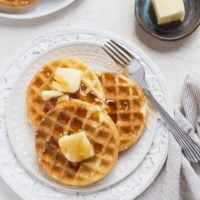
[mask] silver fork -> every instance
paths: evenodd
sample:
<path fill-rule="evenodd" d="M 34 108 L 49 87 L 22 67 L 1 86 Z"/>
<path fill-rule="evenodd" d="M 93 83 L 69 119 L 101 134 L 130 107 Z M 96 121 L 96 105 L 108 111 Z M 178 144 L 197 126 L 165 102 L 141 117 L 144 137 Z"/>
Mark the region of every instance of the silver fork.
<path fill-rule="evenodd" d="M 131 77 L 132 78 L 142 86 L 144 92 L 153 105 L 159 112 L 162 117 L 168 125 L 175 138 L 181 147 L 184 154 L 189 161 L 193 163 L 196 163 L 200 161 L 200 148 L 180 127 L 173 119 L 165 110 L 152 94 L 150 90 L 149 90 L 145 80 L 145 71 L 143 67 L 126 48 L 116 42 L 112 40 L 110 40 L 102 47 L 107 54 L 118 64 L 122 66 L 128 73 Z"/>

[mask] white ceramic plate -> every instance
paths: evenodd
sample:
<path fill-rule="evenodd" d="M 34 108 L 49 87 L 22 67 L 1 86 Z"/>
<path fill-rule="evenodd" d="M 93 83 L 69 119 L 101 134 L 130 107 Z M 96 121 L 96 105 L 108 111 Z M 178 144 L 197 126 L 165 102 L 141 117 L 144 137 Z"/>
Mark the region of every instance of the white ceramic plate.
<path fill-rule="evenodd" d="M 149 118 L 150 122 L 147 129 L 137 145 L 121 156 L 115 168 L 107 178 L 90 187 L 85 188 L 80 190 L 62 186 L 51 181 L 43 176 L 37 166 L 34 154 L 34 137 L 32 128 L 27 125 L 27 121 L 25 107 L 25 93 L 27 84 L 37 69 L 44 63 L 55 58 L 63 56 L 72 56 L 80 58 L 88 63 L 96 70 L 108 69 L 113 70 L 119 70 L 113 62 L 102 50 L 100 46 L 110 38 L 114 39 L 123 44 L 129 49 L 144 67 L 147 75 L 146 78 L 150 88 L 156 97 L 168 111 L 170 108 L 165 88 L 162 80 L 154 65 L 150 59 L 134 45 L 132 45 L 112 36 L 106 34 L 90 31 L 83 31 L 79 30 L 69 31 L 63 30 L 44 35 L 36 39 L 25 48 L 8 64 L 7 71 L 0 80 L 1 93 L 0 94 L 0 99 L 2 103 L 0 106 L 0 143 L 1 147 L 0 152 L 0 165 L 1 169 L 0 174 L 10 187 L 22 197 L 27 200 L 31 200 L 46 199 L 50 200 L 71 199 L 97 199 L 132 199 L 137 196 L 146 189 L 155 178 L 162 166 L 167 156 L 168 140 L 168 133 L 163 123 L 159 120 L 155 124 L 155 114 L 152 110 Z"/>
<path fill-rule="evenodd" d="M 74 57 L 82 60 L 88 64 L 95 72 L 106 71 L 116 71 L 120 72 L 120 68 L 111 60 L 109 58 L 101 48 L 101 44 L 88 42 L 70 42 L 51 49 L 46 52 L 47 53 L 41 55 L 28 65 L 26 70 L 22 74 L 14 85 L 13 87 L 8 106 L 7 120 L 8 134 L 13 150 L 23 166 L 27 171 L 39 180 L 60 191 L 69 192 L 75 191 L 81 193 L 95 192 L 109 187 L 121 181 L 131 173 L 142 161 L 148 152 L 152 144 L 156 130 L 157 118 L 156 113 L 153 109 L 149 109 L 147 126 L 143 134 L 138 143 L 127 151 L 121 154 L 116 165 L 109 175 L 101 181 L 98 182 L 90 186 L 82 188 L 74 188 L 60 185 L 46 178 L 39 168 L 35 152 L 35 131 L 32 126 L 28 124 L 26 108 L 26 98 L 27 86 L 36 72 L 39 68 L 53 59 L 60 57 Z"/>
<path fill-rule="evenodd" d="M 13 8 L 5 6 L 0 6 L 0 17 L 4 18 L 13 19 L 31 19 L 40 17 L 48 15 L 57 11 L 67 6 L 73 2 L 75 0 L 39 0 L 37 3 L 27 7 L 19 8 Z"/>

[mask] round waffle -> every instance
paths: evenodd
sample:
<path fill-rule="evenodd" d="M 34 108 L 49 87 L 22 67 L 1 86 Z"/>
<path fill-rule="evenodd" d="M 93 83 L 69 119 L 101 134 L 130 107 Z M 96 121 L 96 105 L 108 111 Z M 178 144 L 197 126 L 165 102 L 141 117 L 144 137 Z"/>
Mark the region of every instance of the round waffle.
<path fill-rule="evenodd" d="M 116 161 L 118 156 L 119 141 L 119 137 L 117 129 L 110 117 L 104 112 L 98 110 L 97 107 L 79 100 L 71 100 L 58 104 L 55 108 L 48 112 L 48 113 L 42 121 L 36 133 L 36 147 L 37 157 L 40 165 L 47 175 L 60 182 L 66 185 L 77 186 L 84 186 L 95 182 L 105 177 L 112 168 Z M 94 148 L 94 156 L 84 161 L 77 163 L 72 163 L 67 160 L 61 151 L 58 144 L 58 139 L 65 134 L 72 134 L 81 130 L 85 131 L 88 138 Z"/>
<path fill-rule="evenodd" d="M 75 59 L 65 58 L 61 58 L 63 59 L 58 59 L 51 62 L 43 66 L 34 76 L 28 87 L 27 96 L 27 107 L 29 120 L 37 127 L 44 116 L 48 111 L 55 107 L 57 103 L 57 98 L 53 98 L 48 101 L 43 101 L 41 94 L 43 90 L 50 90 L 52 89 L 51 85 L 54 77 L 55 72 L 58 67 L 69 68 L 74 68 L 82 71 L 83 73 L 81 84 L 79 91 L 73 94 L 70 94 L 69 97 L 75 99 L 79 99 L 88 102 L 88 103 L 101 104 L 101 101 L 105 100 L 104 92 L 101 84 L 98 78 L 94 72 L 85 64 Z"/>
<path fill-rule="evenodd" d="M 142 90 L 139 85 L 120 74 L 112 72 L 103 72 L 99 74 L 99 78 L 101 82 L 105 92 L 106 99 L 105 103 L 110 107 L 108 113 L 116 125 L 118 129 L 120 137 L 120 146 L 119 151 L 123 151 L 131 146 L 136 143 L 141 135 L 146 123 L 147 108 L 147 104 L 145 96 Z"/>
<path fill-rule="evenodd" d="M 30 5 L 36 2 L 38 0 L 0 0 L 0 6 L 2 3 L 2 5 L 14 7 L 21 7 Z"/>

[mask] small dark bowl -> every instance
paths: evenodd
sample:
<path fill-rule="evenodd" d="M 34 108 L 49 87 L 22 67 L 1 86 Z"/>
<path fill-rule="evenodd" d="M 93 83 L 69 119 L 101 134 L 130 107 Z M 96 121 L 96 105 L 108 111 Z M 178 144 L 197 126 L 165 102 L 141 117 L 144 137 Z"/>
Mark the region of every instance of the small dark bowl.
<path fill-rule="evenodd" d="M 137 19 L 139 23 L 145 31 L 149 33 L 155 37 L 162 40 L 172 41 L 181 39 L 186 37 L 192 33 L 197 29 L 200 24 L 200 0 L 184 0 L 185 7 L 186 11 L 186 15 L 184 21 L 182 22 L 173 22 L 168 24 L 162 25 L 158 25 L 157 22 L 156 16 L 154 10 L 151 0 L 135 0 L 135 14 Z"/>

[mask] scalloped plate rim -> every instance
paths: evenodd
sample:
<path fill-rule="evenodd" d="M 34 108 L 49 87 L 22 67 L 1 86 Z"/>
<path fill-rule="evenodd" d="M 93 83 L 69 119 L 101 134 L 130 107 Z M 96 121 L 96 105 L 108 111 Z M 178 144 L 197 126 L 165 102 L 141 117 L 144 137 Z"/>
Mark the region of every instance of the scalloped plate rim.
<path fill-rule="evenodd" d="M 128 47 L 132 49 L 135 47 L 137 50 L 137 54 L 141 56 L 144 56 L 146 58 L 143 60 L 149 60 L 147 61 L 151 63 L 151 69 L 157 76 L 158 80 L 160 83 L 162 91 L 165 91 L 166 96 L 165 97 L 167 106 L 169 109 L 170 113 L 172 113 L 172 108 L 171 104 L 169 100 L 169 96 L 168 91 L 166 87 L 166 83 L 164 80 L 162 75 L 159 70 L 154 63 L 147 54 L 136 45 L 134 44 L 130 44 L 130 41 L 124 38 L 120 39 L 121 37 L 122 36 L 111 33 L 99 30 L 94 29 L 89 31 L 85 29 L 61 29 L 63 30 L 48 32 L 49 37 L 51 35 L 57 35 L 60 33 L 64 34 L 71 33 L 89 33 L 96 34 L 99 36 L 106 36 L 110 38 L 114 38 L 120 41 Z M 159 169 L 158 167 L 156 171 L 152 176 L 154 176 L 142 187 L 142 191 L 138 191 L 136 192 L 134 197 L 135 197 L 142 193 L 153 181 L 158 174 L 162 167 L 166 159 L 168 151 L 169 139 L 167 136 L 168 144 L 166 147 L 165 154 L 159 165 Z M 22 48 L 9 59 L 10 60 L 6 65 L 10 68 L 17 56 L 19 56 L 22 54 L 24 54 L 25 50 L 36 42 L 39 43 L 39 39 L 44 36 L 48 36 L 45 34 L 34 38 L 34 39 Z M 5 174 L 1 174 L 1 176 L 5 182 L 9 185 L 12 190 L 25 199 L 28 198 L 33 199 L 30 195 L 23 192 L 18 188 L 10 183 L 6 181 L 6 176 L 3 175 Z M 5 68 L 1 71 L 5 72 Z M 131 196 L 131 195 L 132 194 L 128 195 Z"/>

